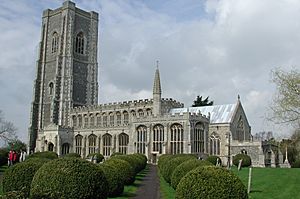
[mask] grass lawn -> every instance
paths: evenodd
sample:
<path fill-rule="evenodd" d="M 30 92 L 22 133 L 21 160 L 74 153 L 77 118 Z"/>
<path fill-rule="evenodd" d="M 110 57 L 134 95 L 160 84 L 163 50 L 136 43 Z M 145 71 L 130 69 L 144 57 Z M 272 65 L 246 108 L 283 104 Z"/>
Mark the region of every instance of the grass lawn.
<path fill-rule="evenodd" d="M 129 198 L 134 197 L 137 195 L 135 194 L 137 190 L 141 184 L 143 180 L 143 179 L 149 171 L 149 165 L 147 165 L 145 169 L 136 175 L 135 182 L 131 185 L 125 186 L 122 195 L 118 197 L 114 197 L 114 199 L 125 199 Z"/>
<path fill-rule="evenodd" d="M 299 189 L 300 185 L 300 169 L 298 168 L 287 169 L 281 168 L 252 168 L 252 184 L 250 193 L 249 198 L 254 199 L 300 199 Z M 161 195 L 163 199 L 170 199 L 175 198 L 175 192 L 173 188 L 167 183 L 165 181 L 161 176 L 160 179 L 160 187 Z M 244 168 L 240 171 L 237 171 L 236 167 L 233 167 L 232 170 L 235 174 L 239 176 L 242 181 L 247 188 L 248 180 L 248 176 L 249 168 Z"/>

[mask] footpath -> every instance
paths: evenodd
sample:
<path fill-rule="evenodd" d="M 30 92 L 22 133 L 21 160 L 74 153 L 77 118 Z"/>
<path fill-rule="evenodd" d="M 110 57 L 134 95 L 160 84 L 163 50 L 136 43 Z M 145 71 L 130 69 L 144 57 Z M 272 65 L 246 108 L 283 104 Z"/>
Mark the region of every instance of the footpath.
<path fill-rule="evenodd" d="M 157 169 L 157 165 L 149 165 L 149 171 L 145 177 L 144 178 L 141 184 L 136 193 L 136 196 L 132 198 L 134 199 L 159 199 L 160 197 L 160 190 L 158 174 Z"/>

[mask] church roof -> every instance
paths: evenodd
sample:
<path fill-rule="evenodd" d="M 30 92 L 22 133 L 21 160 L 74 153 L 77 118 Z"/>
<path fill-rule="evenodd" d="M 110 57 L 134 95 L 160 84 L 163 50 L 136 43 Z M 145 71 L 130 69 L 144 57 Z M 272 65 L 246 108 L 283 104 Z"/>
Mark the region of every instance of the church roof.
<path fill-rule="evenodd" d="M 172 114 L 179 113 L 184 113 L 188 112 L 193 113 L 200 113 L 207 116 L 210 114 L 210 123 L 230 123 L 235 111 L 237 104 L 224 104 L 226 105 L 222 105 L 206 106 L 198 107 L 180 108 L 170 109 L 170 113 Z"/>

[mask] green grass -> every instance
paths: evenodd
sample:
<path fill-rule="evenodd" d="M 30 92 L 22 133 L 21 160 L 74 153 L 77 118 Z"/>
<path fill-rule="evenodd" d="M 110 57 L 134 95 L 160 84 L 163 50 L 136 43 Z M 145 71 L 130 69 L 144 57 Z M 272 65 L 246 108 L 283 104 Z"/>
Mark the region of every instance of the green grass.
<path fill-rule="evenodd" d="M 287 169 L 281 168 L 252 168 L 252 177 L 251 190 L 249 198 L 254 199 L 300 199 L 299 189 L 300 183 L 300 169 L 298 168 Z M 233 167 L 232 171 L 239 176 L 243 183 L 247 188 L 248 182 L 249 168 L 244 168 L 240 171 Z"/>
<path fill-rule="evenodd" d="M 131 185 L 125 186 L 122 195 L 118 197 L 114 197 L 114 199 L 127 199 L 133 197 L 137 196 L 136 195 L 135 192 L 136 194 L 137 189 L 141 186 L 143 179 L 149 171 L 149 166 L 147 165 L 145 169 L 136 175 L 136 177 L 134 183 Z"/>
<path fill-rule="evenodd" d="M 164 179 L 160 173 L 158 173 L 160 182 L 160 194 L 162 199 L 170 199 L 175 198 L 175 191 Z"/>
<path fill-rule="evenodd" d="M 281 168 L 252 168 L 252 176 L 251 191 L 249 197 L 251 199 L 300 199 L 299 189 L 300 185 L 300 169 L 298 168 L 287 169 Z M 170 199 L 175 198 L 175 190 L 164 180 L 162 176 L 160 176 L 160 183 L 161 199 Z M 236 174 L 242 181 L 247 189 L 248 183 L 249 168 L 244 168 L 238 172 L 236 167 L 232 167 L 232 172 Z"/>

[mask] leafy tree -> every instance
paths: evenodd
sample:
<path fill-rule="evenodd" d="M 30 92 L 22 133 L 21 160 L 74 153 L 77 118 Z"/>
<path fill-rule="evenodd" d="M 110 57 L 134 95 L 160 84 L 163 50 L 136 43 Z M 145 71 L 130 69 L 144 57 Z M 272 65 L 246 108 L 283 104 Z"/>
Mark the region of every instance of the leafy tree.
<path fill-rule="evenodd" d="M 283 71 L 279 69 L 275 69 L 277 70 L 272 71 L 272 82 L 276 84 L 277 90 L 276 94 L 273 100 L 273 104 L 271 105 L 271 109 L 273 113 L 272 117 L 270 119 L 276 122 L 280 123 L 284 123 L 293 124 L 297 126 L 297 128 L 300 127 L 300 74 L 299 70 L 292 70 L 288 72 Z"/>
<path fill-rule="evenodd" d="M 8 121 L 5 121 L 4 116 L 2 112 L 2 110 L 0 110 L 0 139 L 4 140 L 5 141 L 10 141 L 16 139 L 17 135 L 16 137 L 16 129 L 14 125 L 12 125 L 14 124 Z"/>
<path fill-rule="evenodd" d="M 27 148 L 25 143 L 18 139 L 13 139 L 15 140 L 10 140 L 7 145 L 8 150 L 12 149 L 19 152 L 20 150 L 25 151 L 26 151 Z"/>
<path fill-rule="evenodd" d="M 207 106 L 211 106 L 213 105 L 213 101 L 209 101 L 209 96 L 207 97 L 203 100 L 202 101 L 202 96 L 197 96 L 196 100 L 195 100 L 193 105 L 191 106 L 194 107 Z"/>

